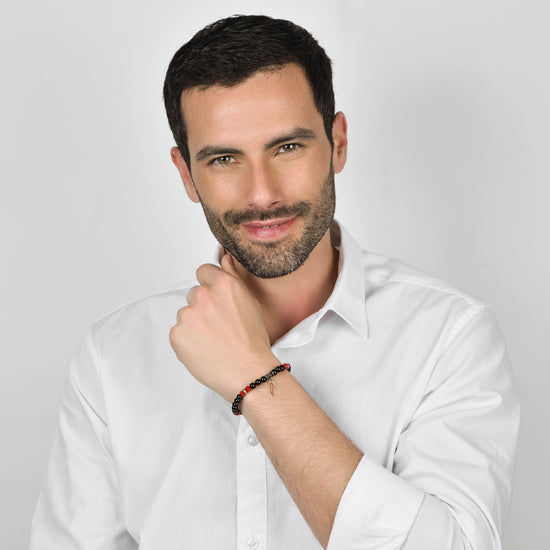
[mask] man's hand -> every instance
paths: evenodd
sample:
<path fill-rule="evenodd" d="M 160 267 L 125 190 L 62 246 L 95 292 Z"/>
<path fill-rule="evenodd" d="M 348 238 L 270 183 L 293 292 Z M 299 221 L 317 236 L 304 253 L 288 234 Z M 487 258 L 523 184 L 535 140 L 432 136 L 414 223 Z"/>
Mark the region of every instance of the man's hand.
<path fill-rule="evenodd" d="M 235 270 L 232 257 L 227 254 L 222 259 L 220 268 L 211 264 L 205 264 L 199 267 L 196 273 L 200 286 L 192 287 L 187 296 L 188 305 L 178 310 L 177 323 L 170 331 L 170 342 L 178 358 L 198 381 L 217 392 L 231 402 L 237 393 L 252 380 L 263 375 L 279 363 L 271 351 L 269 339 L 264 323 L 259 305 Z"/>

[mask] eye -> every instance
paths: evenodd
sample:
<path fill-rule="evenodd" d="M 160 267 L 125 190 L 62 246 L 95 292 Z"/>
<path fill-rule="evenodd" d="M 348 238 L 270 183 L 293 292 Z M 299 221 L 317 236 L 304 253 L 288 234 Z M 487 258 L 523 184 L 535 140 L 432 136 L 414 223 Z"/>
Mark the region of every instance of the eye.
<path fill-rule="evenodd" d="M 212 159 L 209 164 L 214 165 L 225 166 L 231 164 L 235 161 L 234 157 L 233 157 L 229 155 L 225 155 Z"/>
<path fill-rule="evenodd" d="M 281 146 L 279 150 L 280 153 L 291 153 L 296 151 L 303 147 L 301 145 L 297 143 L 289 143 Z"/>

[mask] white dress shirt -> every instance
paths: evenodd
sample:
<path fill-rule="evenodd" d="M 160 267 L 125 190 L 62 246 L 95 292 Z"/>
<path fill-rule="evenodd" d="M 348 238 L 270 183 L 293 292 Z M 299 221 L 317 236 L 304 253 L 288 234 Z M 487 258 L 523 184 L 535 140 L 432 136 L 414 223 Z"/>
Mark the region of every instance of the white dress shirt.
<path fill-rule="evenodd" d="M 328 415 L 364 454 L 341 499 L 328 545 L 329 550 L 443 550 L 460 549 L 491 550 L 500 548 L 500 535 L 508 508 L 519 419 L 519 406 L 501 333 L 489 308 L 443 282 L 427 276 L 391 258 L 364 252 L 336 222 L 332 228 L 333 243 L 340 249 L 339 275 L 334 291 L 323 308 L 300 323 L 273 345 L 274 355 L 292 365 L 292 374 Z M 228 402 L 196 381 L 174 355 L 167 338 L 179 308 L 186 304 L 187 287 L 128 304 L 92 326 L 73 362 L 60 414 L 59 429 L 33 523 L 31 550 L 168 550 L 227 549 L 305 550 L 321 548 L 244 417 L 233 417 Z"/>

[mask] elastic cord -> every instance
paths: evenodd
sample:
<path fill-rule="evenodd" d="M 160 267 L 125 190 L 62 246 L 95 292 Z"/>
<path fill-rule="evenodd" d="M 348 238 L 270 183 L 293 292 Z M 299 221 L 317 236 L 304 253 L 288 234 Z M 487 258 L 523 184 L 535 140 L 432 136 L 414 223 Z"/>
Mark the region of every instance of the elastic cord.
<path fill-rule="evenodd" d="M 291 371 L 291 367 L 289 363 L 284 363 L 279 365 L 274 368 L 264 376 L 255 380 L 248 385 L 241 391 L 237 395 L 234 400 L 231 408 L 234 415 L 241 415 L 240 409 L 239 407 L 241 402 L 245 395 L 261 384 L 265 382 L 270 381 L 270 391 L 273 396 L 273 384 L 271 379 L 279 373 L 285 370 L 289 372 Z"/>

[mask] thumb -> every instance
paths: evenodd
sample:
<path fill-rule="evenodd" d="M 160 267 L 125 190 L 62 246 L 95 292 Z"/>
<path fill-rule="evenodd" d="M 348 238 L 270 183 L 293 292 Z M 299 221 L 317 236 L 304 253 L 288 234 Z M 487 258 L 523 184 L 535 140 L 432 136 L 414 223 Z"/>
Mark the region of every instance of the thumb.
<path fill-rule="evenodd" d="M 221 262 L 220 264 L 222 269 L 228 273 L 238 278 L 239 278 L 239 276 L 235 268 L 234 264 L 234 260 L 232 256 L 228 253 L 226 253 L 222 258 Z"/>

